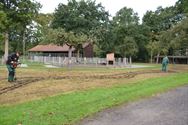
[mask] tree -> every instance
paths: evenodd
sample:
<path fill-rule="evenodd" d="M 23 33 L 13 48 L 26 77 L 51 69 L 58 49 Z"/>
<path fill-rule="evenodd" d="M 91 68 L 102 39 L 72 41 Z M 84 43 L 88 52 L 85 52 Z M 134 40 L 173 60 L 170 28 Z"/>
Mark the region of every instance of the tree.
<path fill-rule="evenodd" d="M 3 36 L 3 32 L 2 32 L 5 28 L 4 23 L 5 25 L 6 18 L 6 14 L 2 11 L 0 11 L 0 56 L 2 54 L 4 45 L 3 44 L 3 38 L 4 40 Z"/>
<path fill-rule="evenodd" d="M 123 57 L 130 56 L 130 57 L 134 55 L 138 52 L 138 48 L 136 43 L 133 37 L 128 37 L 130 36 L 126 37 L 123 39 L 123 42 L 121 46 L 119 46 L 117 51 L 119 51 L 122 55 Z"/>
<path fill-rule="evenodd" d="M 121 26 L 127 26 L 134 25 L 138 25 L 139 18 L 137 13 L 134 13 L 133 9 L 125 7 L 123 7 L 123 8 L 119 10 L 116 14 L 116 15 L 113 19 L 114 25 Z"/>
<path fill-rule="evenodd" d="M 167 31 L 167 35 L 166 36 L 170 42 L 170 45 L 172 49 L 177 50 L 181 50 L 183 54 L 184 53 L 185 54 L 188 48 L 188 18 L 187 18 L 183 20 L 182 21 L 182 22 L 177 25 L 170 30 Z M 174 52 L 173 54 L 175 54 Z"/>
<path fill-rule="evenodd" d="M 188 13 L 188 1 L 186 0 L 178 0 L 176 3 L 175 7 L 177 8 L 178 13 L 182 13 L 180 14 L 184 13 Z"/>
<path fill-rule="evenodd" d="M 79 57 L 80 45 L 81 47 L 82 43 L 88 40 L 88 37 L 86 35 L 82 34 L 76 34 L 73 32 L 67 32 L 63 29 L 62 28 L 54 29 L 53 30 L 52 28 L 47 30 L 43 40 L 42 42 L 43 44 L 47 44 L 51 43 L 59 45 L 68 44 L 69 46 L 68 59 L 69 57 L 68 67 L 70 67 L 70 61 L 72 57 L 72 49 L 74 46 L 77 50 L 77 58 Z"/>
<path fill-rule="evenodd" d="M 50 27 L 52 22 L 54 18 L 53 14 L 47 13 L 49 14 L 45 14 L 42 13 L 38 14 L 34 20 L 36 22 L 40 25 L 41 25 L 41 27 L 45 28 L 49 28 Z"/>
<path fill-rule="evenodd" d="M 175 25 L 180 21 L 181 21 L 183 17 L 181 17 L 183 16 L 175 13 L 177 13 L 175 7 L 171 6 L 172 7 L 161 8 L 163 7 L 158 7 L 156 11 L 152 12 L 154 11 L 147 11 L 143 18 L 143 24 L 149 26 L 151 30 L 151 32 L 159 33 L 160 31 L 164 31 L 169 29 Z"/>
<path fill-rule="evenodd" d="M 149 27 L 143 24 L 141 26 L 140 24 L 137 28 L 136 26 L 135 34 L 134 38 L 135 38 L 136 43 L 138 47 L 138 52 L 136 56 L 137 56 L 137 61 L 139 61 L 143 62 L 149 59 L 148 54 L 146 47 L 146 46 L 149 42 L 150 38 L 149 40 L 150 29 Z"/>
<path fill-rule="evenodd" d="M 132 9 L 124 7 L 118 11 L 116 15 L 113 19 L 112 23 L 113 29 L 112 29 L 114 34 L 115 34 L 114 38 L 115 51 L 117 53 L 122 57 L 129 56 L 133 56 L 138 52 L 138 48 L 137 44 L 136 37 L 138 34 L 137 30 L 138 26 L 139 22 L 138 24 L 139 19 L 136 12 L 135 14 L 134 11 Z"/>
<path fill-rule="evenodd" d="M 162 53 L 164 54 L 168 53 L 168 52 L 170 48 L 170 44 L 168 36 L 166 32 L 167 31 L 174 27 L 176 25 L 184 18 L 182 14 L 177 14 L 177 11 L 175 7 L 171 6 L 166 8 L 158 7 L 156 11 L 152 12 L 153 11 L 149 11 L 144 15 L 143 20 L 143 24 L 148 26 L 150 29 L 150 34 L 149 38 L 151 43 L 147 46 L 151 46 L 152 44 L 157 42 L 157 47 L 159 48 L 156 48 L 158 52 L 157 53 L 157 62 L 158 64 L 158 59 L 160 54 Z"/>
<path fill-rule="evenodd" d="M 95 1 L 87 0 L 88 1 L 82 0 L 78 2 L 75 0 L 69 0 L 67 5 L 63 4 L 59 4 L 58 8 L 55 11 L 54 15 L 54 19 L 52 23 L 52 27 L 54 28 L 58 28 L 60 27 L 65 29 L 65 31 L 69 32 L 71 31 L 75 33 L 82 33 L 88 35 L 90 35 L 90 31 L 94 31 L 99 27 L 101 27 L 107 24 L 109 20 L 108 17 L 109 16 L 108 12 L 105 11 L 103 6 L 100 4 L 96 4 Z"/>
<path fill-rule="evenodd" d="M 41 13 L 37 15 L 33 20 L 31 24 L 26 27 L 26 36 L 27 48 L 25 49 L 32 48 L 34 46 L 36 46 L 38 44 L 44 44 L 53 43 L 57 42 L 51 39 L 53 39 L 53 35 L 55 35 L 56 31 L 51 28 L 50 26 L 53 19 L 53 15 L 51 14 L 45 14 Z"/>
<path fill-rule="evenodd" d="M 113 27 L 109 24 L 110 25 L 105 28 L 104 27 L 98 28 L 99 29 L 90 34 L 94 34 L 93 35 L 94 36 L 90 39 L 93 41 L 94 41 L 96 46 L 95 47 L 96 51 L 95 51 L 97 56 L 104 57 L 106 57 L 106 53 L 113 52 L 115 52 L 115 47 L 116 45 L 115 40 L 116 42 L 115 33 L 113 31 Z M 90 35 L 88 35 L 90 36 L 92 35 Z"/>
<path fill-rule="evenodd" d="M 72 47 L 75 47 L 77 50 L 77 59 L 79 56 L 80 46 L 82 46 L 82 42 L 83 43 L 88 40 L 87 36 L 83 34 L 79 33 L 81 34 L 76 34 L 73 32 L 68 32 L 66 36 L 68 37 L 65 38 L 67 43 L 70 47 L 69 48 L 69 55 L 68 53 L 69 57 L 69 61 L 71 59 L 72 55 Z"/>
<path fill-rule="evenodd" d="M 0 4 L 1 11 L 6 15 L 3 26 L 4 28 L 3 33 L 4 31 L 5 51 L 4 58 L 6 59 L 7 55 L 8 57 L 9 36 L 12 30 L 18 29 L 22 31 L 24 31 L 26 27 L 31 21 L 34 15 L 37 13 L 40 6 L 37 2 L 33 2 L 29 0 L 18 0 L 20 1 L 14 0 L 3 0 L 5 1 L 1 1 Z M 23 35 L 23 42 L 24 40 L 24 33 Z"/>
<path fill-rule="evenodd" d="M 158 49 L 158 42 L 156 41 L 152 41 L 150 42 L 146 45 L 146 47 L 147 49 L 150 54 L 150 63 L 154 62 L 153 61 L 153 55 L 157 53 Z"/>
<path fill-rule="evenodd" d="M 99 43 L 100 40 L 103 39 L 101 34 L 103 29 L 107 29 L 107 26 L 109 22 L 108 16 L 109 18 L 109 13 L 105 11 L 103 6 L 100 4 L 96 4 L 95 1 L 87 0 L 82 0 L 78 2 L 75 0 L 69 0 L 67 5 L 63 4 L 59 4 L 58 8 L 55 11 L 54 15 L 54 19 L 52 22 L 52 28 L 56 29 L 59 28 L 64 28 L 67 33 L 69 38 L 68 38 L 67 42 L 70 46 L 74 46 L 78 51 L 81 43 L 85 42 L 87 42 L 83 40 L 88 40 L 88 39 L 94 43 Z"/>
<path fill-rule="evenodd" d="M 0 27 L 1 31 L 5 29 L 5 25 L 6 21 L 5 23 L 6 19 L 6 14 L 2 11 L 0 11 Z"/>

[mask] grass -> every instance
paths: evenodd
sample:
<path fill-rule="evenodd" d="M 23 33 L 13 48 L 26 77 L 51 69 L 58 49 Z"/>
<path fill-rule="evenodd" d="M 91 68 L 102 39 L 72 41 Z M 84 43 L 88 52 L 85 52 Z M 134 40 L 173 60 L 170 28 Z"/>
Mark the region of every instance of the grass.
<path fill-rule="evenodd" d="M 188 73 L 180 73 L 176 74 L 166 77 L 156 78 L 152 78 L 144 81 L 131 84 L 120 85 L 114 86 L 110 88 L 103 88 L 91 89 L 86 91 L 82 91 L 66 94 L 62 94 L 57 96 L 51 97 L 46 98 L 41 100 L 29 102 L 21 104 L 6 106 L 0 106 L 0 121 L 1 125 L 14 125 L 18 124 L 27 125 L 53 125 L 72 124 L 87 116 L 102 110 L 122 103 L 126 103 L 134 101 L 144 97 L 149 97 L 155 94 L 163 92 L 176 87 L 188 84 Z"/>

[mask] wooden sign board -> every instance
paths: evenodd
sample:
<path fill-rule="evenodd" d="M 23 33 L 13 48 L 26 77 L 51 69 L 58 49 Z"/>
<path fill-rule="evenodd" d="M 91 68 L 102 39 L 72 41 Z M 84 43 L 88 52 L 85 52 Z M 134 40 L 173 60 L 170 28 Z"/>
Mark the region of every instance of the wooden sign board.
<path fill-rule="evenodd" d="M 114 61 L 115 60 L 114 55 L 114 53 L 108 53 L 106 56 L 107 61 Z"/>

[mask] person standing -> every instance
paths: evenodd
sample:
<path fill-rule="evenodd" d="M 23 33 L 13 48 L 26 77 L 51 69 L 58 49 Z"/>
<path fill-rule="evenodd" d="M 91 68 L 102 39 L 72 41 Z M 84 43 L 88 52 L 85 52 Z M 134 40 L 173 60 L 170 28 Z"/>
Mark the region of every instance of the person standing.
<path fill-rule="evenodd" d="M 15 79 L 15 70 L 17 66 L 19 63 L 18 62 L 20 54 L 19 52 L 15 52 L 17 53 L 10 54 L 8 57 L 7 62 L 6 60 L 6 64 L 8 71 L 8 82 L 13 82 Z"/>
<path fill-rule="evenodd" d="M 169 60 L 167 56 L 165 56 L 162 61 L 162 71 L 167 72 L 167 66 L 169 62 Z"/>

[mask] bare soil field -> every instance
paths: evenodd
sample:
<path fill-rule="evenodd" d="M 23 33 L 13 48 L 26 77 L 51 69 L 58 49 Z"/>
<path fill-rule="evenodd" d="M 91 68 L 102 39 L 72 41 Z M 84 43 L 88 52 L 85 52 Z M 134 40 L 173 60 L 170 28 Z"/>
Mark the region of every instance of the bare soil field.
<path fill-rule="evenodd" d="M 46 68 L 46 69 L 19 68 L 17 68 L 17 81 L 13 83 L 8 83 L 6 78 L 7 76 L 7 72 L 6 67 L 0 69 L 1 74 L 0 79 L 0 104 L 5 105 L 21 103 L 33 100 L 39 99 L 64 93 L 64 94 L 69 93 L 75 91 L 85 90 L 94 88 L 99 87 L 109 87 L 120 84 L 132 84 L 138 81 L 156 77 L 164 77 L 171 74 L 179 72 L 188 72 L 188 65 L 172 65 L 168 68 L 171 69 L 166 73 L 160 71 L 160 69 L 153 69 L 149 68 L 149 69 L 126 70 L 108 69 L 86 70 L 82 69 L 78 70 L 63 70 Z"/>

